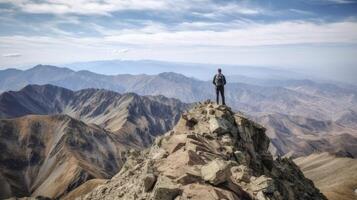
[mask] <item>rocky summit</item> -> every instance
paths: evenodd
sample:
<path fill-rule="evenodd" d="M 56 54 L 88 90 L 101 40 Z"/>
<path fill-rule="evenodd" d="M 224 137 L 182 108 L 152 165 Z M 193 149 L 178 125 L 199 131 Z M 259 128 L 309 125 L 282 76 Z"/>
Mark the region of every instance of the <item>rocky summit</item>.
<path fill-rule="evenodd" d="M 310 200 L 326 199 L 314 185 L 312 181 L 306 178 L 294 162 L 287 158 L 278 158 L 274 160 L 268 149 L 270 141 L 265 134 L 265 128 L 241 115 L 233 113 L 229 107 L 208 102 L 198 104 L 193 108 L 182 115 L 178 123 L 172 130 L 156 139 L 152 147 L 143 152 L 131 151 L 126 162 L 118 174 L 111 179 L 100 185 L 87 194 L 78 195 L 77 199 L 93 200 L 100 199 L 122 199 L 183 200 L 189 199 L 194 200 L 219 200 L 223 199 L 232 200 L 246 199 L 269 200 Z"/>

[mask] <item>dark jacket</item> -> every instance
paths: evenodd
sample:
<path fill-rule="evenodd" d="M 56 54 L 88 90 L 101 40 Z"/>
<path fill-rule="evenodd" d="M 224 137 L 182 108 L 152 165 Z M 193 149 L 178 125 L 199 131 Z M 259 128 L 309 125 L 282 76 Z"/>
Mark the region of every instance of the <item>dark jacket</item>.
<path fill-rule="evenodd" d="M 224 75 L 222 74 L 221 73 L 222 77 L 223 85 L 222 85 L 223 87 L 226 83 L 226 80 Z M 216 78 L 218 74 L 216 74 L 213 78 L 213 84 L 217 86 L 216 83 Z"/>

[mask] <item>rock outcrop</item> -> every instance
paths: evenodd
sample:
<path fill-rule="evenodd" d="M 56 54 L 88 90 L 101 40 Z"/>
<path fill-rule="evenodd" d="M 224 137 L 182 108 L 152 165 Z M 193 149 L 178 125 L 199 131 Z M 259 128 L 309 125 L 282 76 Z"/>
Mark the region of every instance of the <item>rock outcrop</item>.
<path fill-rule="evenodd" d="M 171 199 L 180 200 L 190 199 L 195 200 L 215 200 L 223 199 L 236 200 L 240 199 L 275 200 L 298 200 L 310 200 L 326 199 L 314 185 L 312 181 L 306 179 L 297 166 L 289 159 L 273 159 L 272 155 L 268 152 L 269 140 L 265 133 L 265 128 L 242 116 L 233 113 L 229 107 L 214 104 L 208 101 L 199 104 L 183 115 L 173 130 L 157 138 L 152 147 L 143 152 L 131 151 L 127 160 L 120 172 L 105 184 L 96 187 L 92 192 L 82 195 L 79 199 L 93 200 L 100 199 L 140 199 L 167 200 Z"/>

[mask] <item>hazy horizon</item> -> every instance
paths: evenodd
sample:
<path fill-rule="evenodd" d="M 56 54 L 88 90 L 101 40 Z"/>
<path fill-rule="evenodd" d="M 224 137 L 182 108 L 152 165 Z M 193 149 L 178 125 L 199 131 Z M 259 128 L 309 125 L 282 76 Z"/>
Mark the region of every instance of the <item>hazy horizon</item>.
<path fill-rule="evenodd" d="M 115 75 L 124 74 L 139 75 L 143 74 L 150 75 L 155 75 L 166 72 L 172 72 L 182 74 L 186 76 L 202 80 L 210 80 L 212 75 L 216 73 L 216 68 L 222 68 L 224 72 L 227 76 L 231 76 L 240 75 L 248 78 L 269 79 L 273 80 L 282 79 L 294 79 L 298 80 L 307 79 L 315 81 L 331 81 L 352 84 L 357 84 L 357 80 L 353 79 L 349 80 L 336 78 L 333 73 L 331 77 L 325 74 L 321 74 L 321 70 L 314 73 L 302 71 L 298 68 L 287 68 L 272 66 L 262 66 L 223 64 L 215 64 L 192 62 L 186 62 L 142 59 L 138 60 L 114 59 L 111 60 L 97 60 L 68 63 L 44 63 L 30 64 L 21 66 L 9 67 L 0 67 L 0 70 L 11 69 L 27 70 L 39 65 L 49 65 L 64 68 L 68 68 L 75 71 L 87 70 L 94 73 L 106 75 Z M 271 76 L 271 73 L 263 74 L 264 70 L 268 70 L 270 72 L 277 72 L 279 77 Z M 104 63 L 113 63 L 117 63 L 116 67 L 111 64 L 105 67 Z M 282 74 L 286 74 L 286 77 L 282 77 Z M 254 73 L 254 71 L 259 71 L 259 73 Z"/>

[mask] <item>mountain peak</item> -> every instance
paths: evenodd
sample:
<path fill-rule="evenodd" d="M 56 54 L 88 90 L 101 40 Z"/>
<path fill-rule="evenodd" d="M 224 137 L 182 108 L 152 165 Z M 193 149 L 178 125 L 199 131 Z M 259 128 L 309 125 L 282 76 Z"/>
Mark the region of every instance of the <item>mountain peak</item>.
<path fill-rule="evenodd" d="M 114 198 L 125 199 L 151 199 L 155 200 L 168 199 L 203 199 L 207 200 L 220 199 L 272 199 L 276 200 L 285 199 L 326 199 L 315 187 L 312 182 L 305 178 L 297 166 L 289 159 L 280 159 L 274 160 L 268 149 L 270 140 L 265 134 L 265 128 L 241 115 L 235 114 L 228 106 L 218 105 L 208 101 L 201 103 L 182 115 L 178 123 L 171 131 L 156 139 L 154 144 L 148 151 L 141 153 L 133 151 L 120 172 L 107 183 L 95 189 L 84 197 L 84 199 L 110 199 Z"/>
<path fill-rule="evenodd" d="M 68 72 L 72 72 L 74 71 L 68 68 L 63 67 L 59 67 L 51 65 L 47 65 L 39 64 L 29 69 L 29 71 L 59 71 L 59 70 Z"/>
<path fill-rule="evenodd" d="M 187 77 L 185 75 L 173 72 L 164 72 L 159 74 L 158 75 L 158 76 L 169 80 L 171 81 L 178 82 L 183 82 L 187 81 L 192 82 L 194 79 Z"/>

